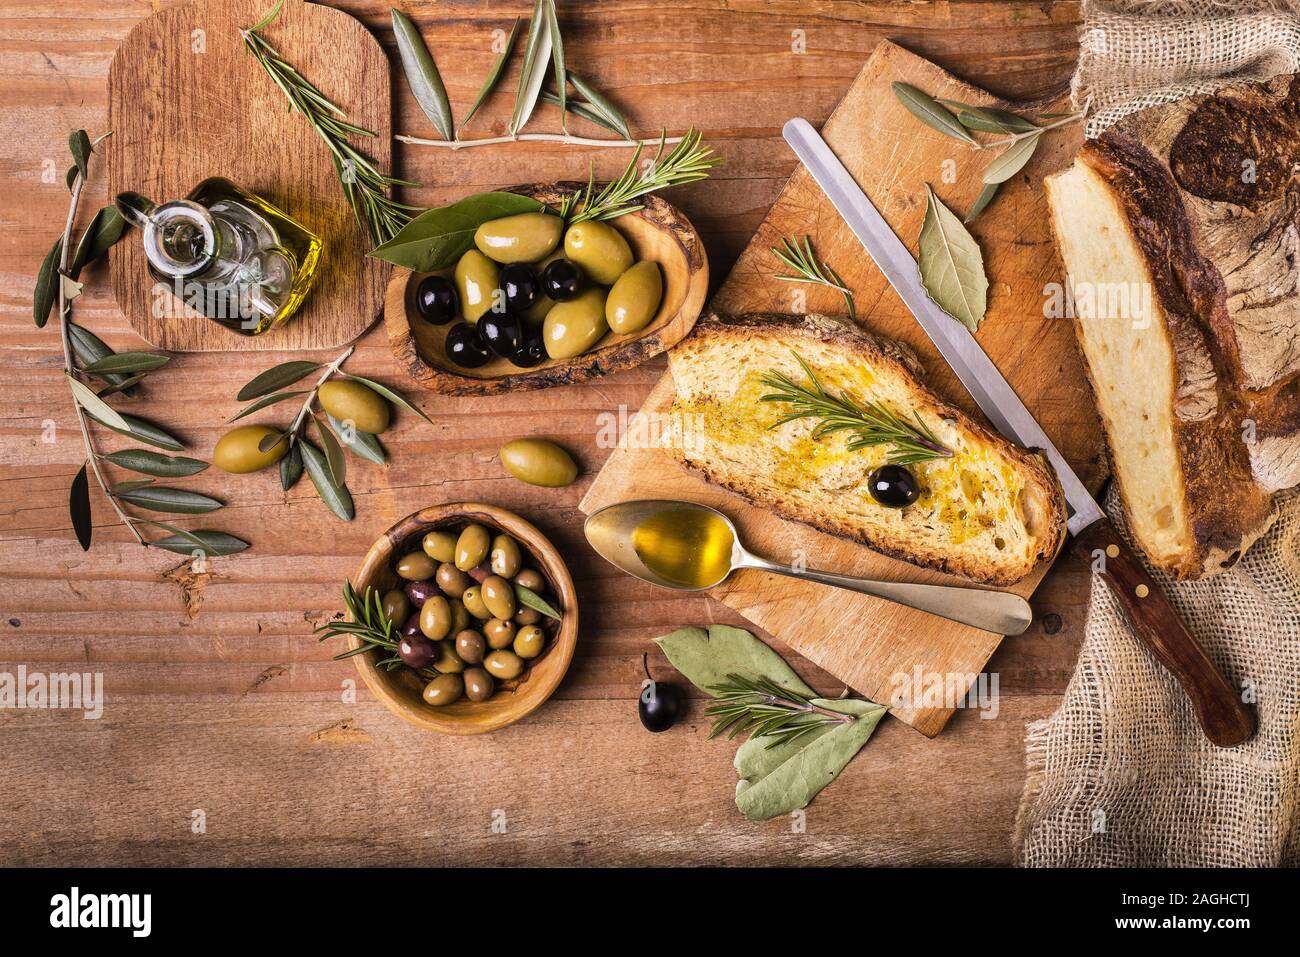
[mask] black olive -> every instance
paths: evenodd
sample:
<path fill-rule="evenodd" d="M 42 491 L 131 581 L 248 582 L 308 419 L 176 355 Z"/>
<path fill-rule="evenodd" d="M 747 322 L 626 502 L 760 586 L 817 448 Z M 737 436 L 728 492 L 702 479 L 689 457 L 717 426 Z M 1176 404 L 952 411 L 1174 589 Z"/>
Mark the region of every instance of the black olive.
<path fill-rule="evenodd" d="M 537 366 L 547 358 L 540 326 L 527 326 L 523 332 L 523 337 L 519 350 L 509 358 L 514 365 L 521 368 L 531 368 Z"/>
<path fill-rule="evenodd" d="M 459 310 L 458 296 L 452 283 L 442 276 L 428 276 L 419 283 L 416 293 L 417 309 L 422 318 L 433 324 L 441 325 L 454 319 Z"/>
<path fill-rule="evenodd" d="M 442 593 L 433 581 L 413 581 L 406 584 L 404 589 L 411 606 L 417 609 L 422 608 L 426 600 Z"/>
<path fill-rule="evenodd" d="M 445 343 L 445 351 L 451 361 L 464 368 L 478 368 L 490 360 L 493 356 L 476 327 L 464 322 L 452 326 L 447 335 Z"/>
<path fill-rule="evenodd" d="M 526 310 L 536 302 L 539 294 L 539 283 L 537 275 L 531 266 L 525 263 L 512 263 L 502 267 L 499 273 L 499 286 L 504 295 L 505 307 L 508 312 L 520 312 Z"/>
<path fill-rule="evenodd" d="M 492 351 L 503 358 L 509 358 L 518 353 L 523 340 L 523 329 L 520 317 L 510 314 L 499 314 L 489 311 L 480 318 L 477 327 L 483 340 Z"/>
<path fill-rule="evenodd" d="M 400 635 L 405 638 L 420 636 L 422 632 L 419 626 L 420 612 L 414 612 L 409 616 L 407 620 L 400 628 Z"/>
<path fill-rule="evenodd" d="M 889 507 L 900 508 L 908 506 L 917 500 L 920 490 L 915 478 L 909 470 L 899 465 L 887 464 L 876 469 L 868 476 L 868 489 L 871 496 L 879 503 Z"/>
<path fill-rule="evenodd" d="M 551 262 L 544 270 L 542 279 L 543 291 L 552 299 L 558 302 L 568 301 L 574 298 L 582 291 L 584 275 L 581 268 L 576 264 L 566 259 L 558 259 Z"/>
<path fill-rule="evenodd" d="M 401 637 L 398 643 L 398 654 L 402 661 L 410 667 L 417 669 L 425 667 L 433 660 L 437 653 L 437 649 L 433 642 L 422 634 L 421 635 Z"/>
<path fill-rule="evenodd" d="M 683 695 L 681 689 L 675 684 L 654 681 L 648 670 L 647 656 L 643 654 L 643 666 L 647 679 L 639 696 L 638 713 L 643 727 L 654 733 L 665 731 L 675 724 L 682 710 Z"/>

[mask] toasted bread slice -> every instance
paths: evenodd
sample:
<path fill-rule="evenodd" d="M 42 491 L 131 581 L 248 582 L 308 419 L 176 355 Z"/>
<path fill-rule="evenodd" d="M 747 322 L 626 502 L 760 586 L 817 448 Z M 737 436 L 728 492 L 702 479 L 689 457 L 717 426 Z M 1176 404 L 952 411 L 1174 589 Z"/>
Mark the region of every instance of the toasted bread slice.
<path fill-rule="evenodd" d="M 675 454 L 706 478 L 782 516 L 857 541 L 893 557 L 986 583 L 1009 584 L 1026 576 L 1042 558 L 1054 556 L 1065 534 L 1065 500 L 1053 472 L 1040 455 L 1021 449 L 944 402 L 920 381 L 922 370 L 914 355 L 901 344 L 871 336 L 845 322 L 823 316 L 710 315 L 669 355 L 676 391 L 674 411 L 699 432 Z M 795 354 L 807 363 L 824 387 L 861 403 L 878 402 L 901 417 L 917 414 L 953 456 L 908 465 L 922 487 L 918 501 L 902 509 L 883 506 L 868 494 L 867 477 L 887 460 L 891 445 L 848 450 L 848 433 L 813 437 L 814 420 L 801 420 L 775 425 L 791 407 L 759 398 L 772 390 L 759 380 L 766 371 L 782 372 L 798 383 L 808 380 Z"/>

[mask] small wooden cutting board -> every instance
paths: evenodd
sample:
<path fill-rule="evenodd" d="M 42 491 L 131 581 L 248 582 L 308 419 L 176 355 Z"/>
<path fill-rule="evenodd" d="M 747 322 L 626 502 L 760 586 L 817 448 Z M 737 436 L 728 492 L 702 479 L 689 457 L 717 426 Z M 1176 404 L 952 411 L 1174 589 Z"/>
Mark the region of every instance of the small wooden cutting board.
<path fill-rule="evenodd" d="M 1045 286 L 1065 281 L 1051 236 L 1041 178 L 1068 164 L 1082 137 L 1078 126 L 1047 134 L 1035 157 L 970 228 L 983 248 L 990 284 L 988 313 L 977 338 L 1086 484 L 1095 490 L 1104 478 L 1101 435 L 1068 318 L 1045 318 Z M 940 686 L 963 694 L 1002 640 L 999 636 L 861 595 L 753 571 L 738 572 L 711 594 L 872 700 L 888 704 L 905 681 L 914 693 L 914 705 L 892 713 L 930 737 L 938 733 L 954 711 L 949 700 L 922 695 Z M 823 136 L 913 253 L 923 217 L 925 182 L 960 216 L 975 200 L 989 156 L 922 126 L 896 99 L 889 84 L 904 80 L 937 97 L 1024 110 L 990 96 L 890 42 L 881 43 L 821 131 Z M 780 267 L 769 250 L 785 236 L 810 236 L 817 254 L 839 272 L 854 293 L 860 321 L 869 331 L 908 343 L 922 359 L 930 384 L 950 402 L 982 418 L 978 409 L 808 173 L 799 166 L 710 305 L 711 310 L 736 313 L 758 311 L 844 313 L 843 299 L 832 290 L 773 280 Z M 645 446 L 630 427 L 627 440 L 611 456 L 579 506 L 588 513 L 613 502 L 642 498 L 677 498 L 715 505 L 734 519 L 747 545 L 759 555 L 839 572 L 891 580 L 964 584 L 961 580 L 899 562 L 855 544 L 779 518 L 683 470 L 664 450 Z M 654 388 L 641 413 L 667 413 L 674 397 L 671 372 Z M 1029 596 L 1048 569 L 1045 562 L 1013 591 Z"/>
<path fill-rule="evenodd" d="M 136 331 L 154 346 L 173 351 L 252 351 L 336 348 L 355 339 L 376 320 L 382 307 L 387 264 L 367 257 L 370 245 L 344 197 L 328 148 L 301 114 L 289 111 L 287 98 L 245 48 L 240 30 L 260 22 L 275 0 L 198 0 L 157 13 L 135 26 L 117 50 L 109 72 L 109 121 L 113 134 L 105 142 L 109 195 L 132 189 L 160 202 L 183 197 L 208 176 L 223 176 L 272 202 L 318 234 L 325 247 L 314 287 L 300 309 L 284 326 L 257 337 L 243 336 L 199 316 L 167 316 L 173 309 L 155 309 L 154 288 L 138 235 L 128 234 L 109 254 L 114 297 Z M 349 121 L 375 132 L 375 137 L 353 140 L 384 171 L 391 170 L 391 116 L 389 63 L 380 44 L 361 23 L 342 11 L 301 0 L 286 0 L 278 18 L 260 33 L 295 67 L 347 113 Z"/>

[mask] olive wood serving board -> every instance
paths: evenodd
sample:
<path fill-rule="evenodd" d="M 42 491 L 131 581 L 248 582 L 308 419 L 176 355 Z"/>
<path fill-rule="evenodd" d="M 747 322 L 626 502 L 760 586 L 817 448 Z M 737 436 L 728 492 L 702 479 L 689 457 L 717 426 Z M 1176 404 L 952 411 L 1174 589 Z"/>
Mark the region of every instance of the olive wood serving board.
<path fill-rule="evenodd" d="M 175 308 L 156 309 L 154 287 L 138 237 L 128 234 L 109 254 L 114 297 L 135 330 L 152 345 L 172 351 L 252 351 L 336 348 L 356 338 L 379 317 L 388 266 L 368 257 L 369 241 L 344 198 L 328 148 L 301 114 L 288 111 L 285 95 L 245 48 L 239 31 L 258 22 L 273 5 L 273 0 L 197 0 L 156 13 L 133 28 L 116 51 L 109 72 L 109 125 L 113 133 L 100 147 L 107 152 L 108 196 L 133 189 L 159 202 L 183 197 L 208 176 L 223 176 L 265 198 L 317 233 L 325 245 L 315 284 L 302 306 L 283 326 L 256 337 L 244 336 L 195 314 L 183 315 Z M 380 44 L 359 21 L 339 10 L 298 0 L 286 0 L 278 18 L 260 33 L 292 64 L 347 113 L 349 121 L 376 133 L 374 137 L 353 140 L 384 171 L 391 170 L 391 116 L 389 63 Z"/>
<path fill-rule="evenodd" d="M 1047 134 L 1030 164 L 1008 184 L 970 228 L 983 248 L 990 283 L 988 312 L 977 338 L 1086 484 L 1095 491 L 1105 476 L 1102 439 L 1068 319 L 1044 318 L 1044 287 L 1065 280 L 1050 233 L 1041 177 L 1068 164 L 1082 137 L 1077 126 Z M 866 596 L 753 571 L 741 571 L 710 594 L 874 701 L 890 703 L 901 676 L 921 675 L 923 685 L 938 679 L 965 692 L 1003 638 Z M 924 215 L 926 181 L 959 216 L 969 209 L 982 187 L 982 171 L 990 156 L 926 128 L 906 111 L 890 90 L 891 81 L 906 81 L 937 97 L 1022 110 L 965 83 L 887 40 L 879 45 L 820 132 L 913 252 Z M 785 236 L 811 236 L 816 254 L 836 269 L 854 292 L 860 323 L 870 331 L 907 343 L 921 357 L 930 385 L 951 402 L 979 417 L 978 409 L 808 173 L 800 166 L 795 170 L 751 242 L 706 310 L 844 313 L 843 299 L 831 289 L 775 281 L 779 266 L 768 249 Z M 641 498 L 680 498 L 715 505 L 732 517 L 751 550 L 777 561 L 804 561 L 811 567 L 890 580 L 963 584 L 960 579 L 919 568 L 771 514 L 682 469 L 664 449 L 651 447 L 632 424 L 579 506 L 588 513 L 613 502 Z M 929 737 L 938 733 L 954 712 L 948 702 L 920 700 L 891 712 Z M 669 372 L 648 396 L 641 413 L 667 413 L 675 393 Z M 1012 590 L 1029 597 L 1048 569 L 1046 561 Z M 1036 111 L 1058 109 L 1065 97 L 1052 104 L 1034 104 Z"/>

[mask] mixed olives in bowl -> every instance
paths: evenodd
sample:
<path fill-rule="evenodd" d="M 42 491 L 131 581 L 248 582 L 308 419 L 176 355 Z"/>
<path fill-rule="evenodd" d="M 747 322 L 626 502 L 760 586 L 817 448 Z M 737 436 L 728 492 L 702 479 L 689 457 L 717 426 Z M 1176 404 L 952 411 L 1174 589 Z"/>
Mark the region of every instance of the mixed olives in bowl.
<path fill-rule="evenodd" d="M 352 581 L 359 593 L 365 585 L 379 592 L 384 614 L 398 626 L 395 650 L 359 653 L 353 659 L 369 687 L 395 712 L 413 723 L 447 733 L 478 733 L 503 727 L 539 706 L 560 682 L 571 658 L 577 631 L 577 612 L 572 580 L 557 551 L 536 528 L 513 513 L 487 505 L 468 503 L 431 507 L 402 520 L 372 547 Z"/>
<path fill-rule="evenodd" d="M 427 387 L 445 394 L 489 394 L 578 382 L 637 364 L 670 347 L 689 332 L 699 314 L 708 285 L 707 261 L 697 233 L 680 213 L 657 196 L 644 197 L 644 208 L 608 221 L 565 222 L 555 211 L 579 184 L 521 187 L 513 191 L 542 202 L 541 210 L 499 217 L 477 225 L 472 244 L 451 265 L 432 273 L 400 272 L 391 283 L 385 317 L 393 350 L 406 371 Z"/>

